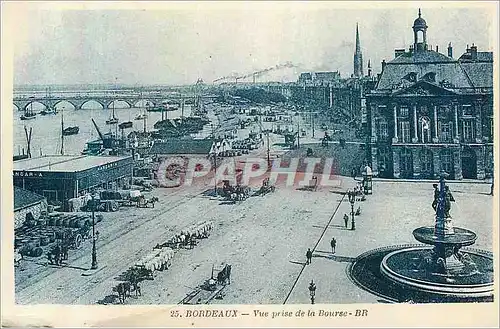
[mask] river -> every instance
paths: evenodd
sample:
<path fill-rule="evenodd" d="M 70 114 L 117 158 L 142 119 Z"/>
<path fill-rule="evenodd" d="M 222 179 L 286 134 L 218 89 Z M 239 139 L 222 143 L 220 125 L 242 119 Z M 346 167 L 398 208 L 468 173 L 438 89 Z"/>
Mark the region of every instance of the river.
<path fill-rule="evenodd" d="M 22 154 L 23 147 L 26 153 L 27 143 L 24 127 L 32 128 L 31 151 L 32 156 L 60 154 L 61 148 L 61 115 L 64 110 L 64 127 L 79 126 L 79 133 L 75 135 L 64 136 L 64 154 L 80 154 L 84 148 L 86 142 L 97 139 L 98 135 L 91 121 L 91 117 L 95 120 L 102 133 L 110 132 L 111 131 L 115 132 L 115 125 L 108 125 L 104 122 L 111 117 L 112 109 L 108 109 L 104 110 L 97 105 L 93 107 L 89 106 L 85 109 L 76 110 L 60 104 L 57 107 L 59 112 L 55 115 L 42 115 L 38 114 L 36 118 L 31 120 L 20 121 L 21 111 L 14 109 L 13 122 L 13 155 Z M 121 108 L 115 107 L 115 115 L 121 122 L 128 121 L 133 121 L 133 128 L 125 129 L 125 136 L 134 130 L 143 131 L 143 120 L 133 120 L 137 115 L 144 112 L 144 108 Z M 148 130 L 153 129 L 154 124 L 161 119 L 161 112 L 147 112 L 147 122 Z M 177 118 L 181 116 L 181 110 L 168 112 L 168 119 Z M 184 109 L 184 116 L 190 116 L 191 112 L 191 105 L 186 105 Z M 33 105 L 33 112 L 40 112 L 44 107 L 40 104 Z M 63 110 L 63 106 L 67 108 Z"/>

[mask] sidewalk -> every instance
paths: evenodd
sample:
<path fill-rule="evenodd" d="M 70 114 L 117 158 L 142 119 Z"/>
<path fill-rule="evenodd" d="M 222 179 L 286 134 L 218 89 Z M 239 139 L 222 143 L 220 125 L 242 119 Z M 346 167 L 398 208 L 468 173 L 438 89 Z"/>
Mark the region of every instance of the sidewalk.
<path fill-rule="evenodd" d="M 349 203 L 344 199 L 325 234 L 313 253 L 312 263 L 304 268 L 300 277 L 286 304 L 304 303 L 311 304 L 308 287 L 312 279 L 317 286 L 315 304 L 330 303 L 386 303 L 384 299 L 367 292 L 354 284 L 350 279 L 347 269 L 357 256 L 367 251 L 382 247 L 403 244 L 420 244 L 414 238 L 412 233 L 417 227 L 433 225 L 434 216 L 431 204 L 432 194 L 425 182 L 418 181 L 408 189 L 408 184 L 379 185 L 374 187 L 374 195 L 368 195 L 365 202 L 356 202 L 354 209 L 361 208 L 361 216 L 355 216 L 355 231 L 350 230 L 351 218 L 347 229 L 345 229 L 343 218 L 344 213 L 350 215 L 351 208 Z M 470 247 L 489 251 L 493 251 L 493 231 L 492 198 L 484 193 L 488 189 L 483 185 L 470 184 L 462 191 L 456 191 L 455 196 L 456 201 L 452 206 L 453 226 L 471 229 L 479 236 L 476 243 Z M 337 240 L 336 253 L 332 254 L 330 243 L 332 236 Z M 302 256 L 305 262 L 305 249 Z"/>

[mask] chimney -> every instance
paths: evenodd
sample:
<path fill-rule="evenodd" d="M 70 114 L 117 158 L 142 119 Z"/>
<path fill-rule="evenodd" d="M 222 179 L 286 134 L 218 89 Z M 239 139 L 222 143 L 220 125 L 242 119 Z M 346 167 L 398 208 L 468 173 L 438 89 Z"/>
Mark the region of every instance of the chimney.
<path fill-rule="evenodd" d="M 476 47 L 473 43 L 470 49 L 471 57 L 474 60 L 478 59 L 477 58 L 477 45 Z"/>
<path fill-rule="evenodd" d="M 439 48 L 437 44 L 436 47 L 436 52 L 439 52 Z"/>
<path fill-rule="evenodd" d="M 451 57 L 452 59 L 453 55 L 453 50 L 451 42 L 450 42 L 447 49 L 448 51 L 448 57 Z"/>
<path fill-rule="evenodd" d="M 396 58 L 401 55 L 405 53 L 405 49 L 395 49 L 395 58 Z"/>
<path fill-rule="evenodd" d="M 384 71 L 386 64 L 386 63 L 385 59 L 384 59 L 381 64 L 382 66 L 382 73 Z"/>

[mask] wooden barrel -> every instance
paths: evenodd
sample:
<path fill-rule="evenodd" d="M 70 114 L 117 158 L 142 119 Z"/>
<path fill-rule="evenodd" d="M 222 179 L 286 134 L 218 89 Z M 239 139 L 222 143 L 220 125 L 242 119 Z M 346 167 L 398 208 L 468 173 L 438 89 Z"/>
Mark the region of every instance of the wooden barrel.
<path fill-rule="evenodd" d="M 43 255 L 43 249 L 39 247 L 36 247 L 31 250 L 31 256 L 34 257 L 39 257 Z"/>
<path fill-rule="evenodd" d="M 70 218 L 68 222 L 68 227 L 76 227 L 76 224 L 77 218 L 73 218 L 75 217 L 71 218 Z"/>
<path fill-rule="evenodd" d="M 38 237 L 34 237 L 30 238 L 29 242 L 27 243 L 30 245 L 35 246 L 33 247 L 38 247 L 40 246 L 40 242 L 41 240 L 39 236 Z"/>
<path fill-rule="evenodd" d="M 78 228 L 83 228 L 85 223 L 85 220 L 83 219 L 78 219 L 76 222 L 76 223 L 75 227 Z"/>
<path fill-rule="evenodd" d="M 41 246 L 45 246 L 49 244 L 50 240 L 49 236 L 47 235 L 42 235 L 40 238 L 40 244 Z"/>
<path fill-rule="evenodd" d="M 55 241 L 56 237 L 56 236 L 55 232 L 51 231 L 52 232 L 47 232 L 46 235 L 48 237 L 49 241 L 49 243 L 51 243 Z"/>

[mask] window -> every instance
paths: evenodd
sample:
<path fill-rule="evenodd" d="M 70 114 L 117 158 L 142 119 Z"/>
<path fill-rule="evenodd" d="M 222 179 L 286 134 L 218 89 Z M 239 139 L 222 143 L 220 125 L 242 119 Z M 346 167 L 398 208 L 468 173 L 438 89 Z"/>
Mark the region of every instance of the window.
<path fill-rule="evenodd" d="M 433 155 L 431 151 L 429 150 L 423 150 L 421 153 L 420 157 L 421 163 L 421 171 L 427 173 L 432 173 L 433 169 Z"/>
<path fill-rule="evenodd" d="M 451 129 L 451 123 L 441 123 L 441 127 L 440 132 L 441 132 L 440 136 L 442 141 L 447 142 L 451 141 L 452 140 Z"/>
<path fill-rule="evenodd" d="M 399 116 L 402 117 L 406 117 L 404 118 L 408 117 L 409 113 L 409 108 L 406 106 L 401 106 L 399 110 Z"/>
<path fill-rule="evenodd" d="M 447 149 L 446 149 L 442 151 L 441 150 L 440 158 L 441 166 L 441 170 L 445 171 L 447 173 L 451 173 L 454 171 L 453 166 L 453 154 L 451 150 Z"/>
<path fill-rule="evenodd" d="M 419 119 L 420 123 L 420 128 L 421 142 L 425 143 L 429 143 L 431 138 L 430 137 L 430 119 L 427 117 L 422 117 Z"/>
<path fill-rule="evenodd" d="M 464 120 L 463 123 L 463 129 L 462 134 L 463 132 L 463 137 L 464 141 L 470 142 L 474 140 L 475 136 L 474 131 L 474 121 L 472 120 Z"/>
<path fill-rule="evenodd" d="M 386 120 L 382 118 L 377 118 L 376 121 L 376 135 L 378 139 L 387 139 L 388 137 L 388 128 Z"/>
<path fill-rule="evenodd" d="M 472 116 L 473 114 L 473 107 L 470 105 L 462 105 L 463 112 L 463 116 Z"/>
<path fill-rule="evenodd" d="M 405 148 L 401 150 L 400 155 L 400 168 L 401 176 L 404 178 L 411 178 L 413 175 L 413 159 L 411 150 Z"/>
<path fill-rule="evenodd" d="M 410 134 L 410 125 L 408 121 L 400 121 L 399 124 L 399 133 L 400 139 L 399 137 L 400 142 L 407 143 L 409 143 L 411 139 Z"/>
<path fill-rule="evenodd" d="M 377 156 L 378 164 L 379 171 L 382 172 L 386 173 L 387 170 L 389 170 L 392 161 L 390 156 L 390 152 L 388 148 L 380 148 L 379 147 Z"/>

